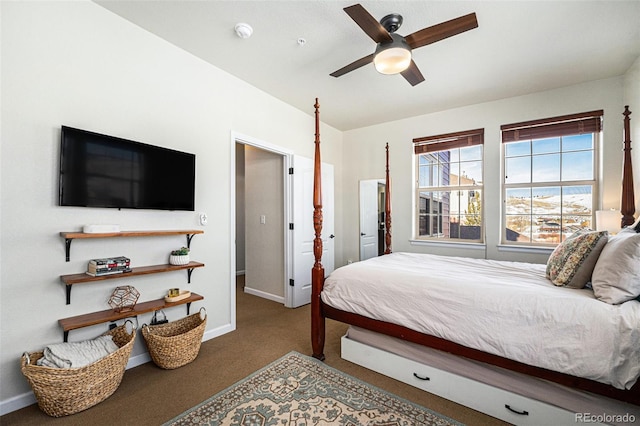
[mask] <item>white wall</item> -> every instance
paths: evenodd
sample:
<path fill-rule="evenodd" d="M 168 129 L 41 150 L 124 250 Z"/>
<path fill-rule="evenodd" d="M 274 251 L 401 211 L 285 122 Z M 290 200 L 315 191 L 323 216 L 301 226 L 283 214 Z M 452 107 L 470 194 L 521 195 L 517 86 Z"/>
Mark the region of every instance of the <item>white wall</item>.
<path fill-rule="evenodd" d="M 1 169 L 0 322 L 2 326 L 0 346 L 0 413 L 19 408 L 31 391 L 18 366 L 22 352 L 40 350 L 47 344 L 63 341 L 58 319 L 106 309 L 108 298 L 116 285 L 134 285 L 141 293 L 141 302 L 162 297 L 170 287 L 188 288 L 204 296 L 204 302 L 193 303 L 192 310 L 205 306 L 209 316 L 206 335 L 209 339 L 233 328 L 231 293 L 235 276 L 230 276 L 235 250 L 231 237 L 232 224 L 231 185 L 233 169 L 230 137 L 234 131 L 273 143 L 306 157 L 313 157 L 313 99 L 309 99 L 309 110 L 302 112 L 200 60 L 89 1 L 66 2 L 0 2 L 2 55 Z M 62 124 L 194 153 L 197 157 L 196 212 L 144 211 L 58 207 L 56 199 L 60 128 Z M 117 223 L 124 230 L 186 229 L 200 228 L 197 212 L 206 212 L 210 220 L 204 235 L 195 236 L 192 243 L 192 258 L 207 265 L 193 271 L 192 284 L 186 285 L 186 273 L 177 272 L 73 286 L 71 304 L 66 306 L 64 286 L 59 281 L 59 275 L 82 272 L 90 258 L 126 254 L 135 266 L 166 263 L 169 250 L 185 245 L 185 237 L 165 237 L 76 241 L 71 246 L 71 262 L 64 261 L 64 243 L 59 231 L 78 231 L 87 223 Z M 329 126 L 321 125 L 324 160 L 341 168 L 341 133 Z M 106 330 L 106 324 L 71 332 L 70 341 L 96 336 Z M 133 359 L 146 359 L 141 337 L 134 348 Z M 171 320 L 184 316 L 187 309 L 180 307 L 165 311 Z M 150 320 L 150 314 L 139 317 L 140 325 Z"/>
<path fill-rule="evenodd" d="M 358 181 L 364 179 L 383 178 L 385 169 L 385 143 L 389 142 L 392 210 L 392 251 L 410 251 L 497 259 L 545 262 L 548 254 L 523 254 L 499 251 L 501 204 L 500 125 L 517 122 L 600 109 L 604 109 L 603 191 L 602 208 L 620 207 L 620 188 L 622 157 L 621 146 L 623 99 L 623 78 L 619 77 L 513 98 L 459 108 L 345 132 L 344 139 L 344 159 L 362 158 L 360 162 L 351 159 L 343 172 L 343 227 L 351 232 L 345 236 L 343 259 L 358 259 Z M 486 251 L 441 244 L 436 247 L 411 245 L 409 241 L 413 236 L 413 201 L 414 167 L 412 138 L 478 128 L 485 128 L 484 206 L 486 229 Z"/>

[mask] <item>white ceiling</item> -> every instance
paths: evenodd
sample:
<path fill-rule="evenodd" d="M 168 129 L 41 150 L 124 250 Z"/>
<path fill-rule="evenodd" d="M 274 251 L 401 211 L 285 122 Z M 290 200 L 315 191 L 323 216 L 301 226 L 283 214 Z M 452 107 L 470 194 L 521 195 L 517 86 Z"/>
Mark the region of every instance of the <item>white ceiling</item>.
<path fill-rule="evenodd" d="M 342 9 L 358 1 L 310 0 L 301 1 L 153 0 L 95 0 L 98 4 L 147 30 L 285 102 L 311 114 L 315 97 L 321 101 L 322 121 L 340 130 L 347 130 L 466 105 L 510 97 L 624 74 L 640 54 L 640 1 L 363 1 L 359 2 L 378 20 L 389 13 L 400 13 L 405 21 L 397 33 L 407 35 L 423 28 L 473 12 L 477 15 L 480 27 L 413 51 L 413 58 L 427 80 L 413 88 L 400 75 L 386 76 L 377 73 L 371 64 L 338 78 L 330 77 L 330 73 L 374 51 L 375 44 Z M 241 39 L 234 33 L 234 25 L 240 22 L 250 23 L 254 30 L 251 38 Z M 302 37 L 307 41 L 302 47 L 296 42 Z"/>

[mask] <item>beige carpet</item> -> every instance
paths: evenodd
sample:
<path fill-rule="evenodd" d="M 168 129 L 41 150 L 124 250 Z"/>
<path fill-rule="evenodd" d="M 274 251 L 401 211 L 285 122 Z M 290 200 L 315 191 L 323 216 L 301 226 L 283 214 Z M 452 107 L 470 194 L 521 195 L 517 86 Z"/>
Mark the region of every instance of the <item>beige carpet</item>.
<path fill-rule="evenodd" d="M 121 385 L 113 395 L 103 402 L 85 411 L 62 418 L 49 417 L 33 405 L 0 417 L 0 424 L 7 425 L 131 425 L 160 425 L 290 352 L 295 351 L 305 354 L 311 354 L 310 333 L 310 306 L 294 309 L 289 309 L 280 304 L 238 291 L 237 304 L 237 330 L 203 343 L 199 354 L 194 362 L 175 370 L 162 370 L 151 362 L 126 371 Z M 329 320 L 327 324 L 326 361 L 328 365 L 382 389 L 468 425 L 500 425 L 505 423 L 467 408 L 430 394 L 356 365 L 340 358 L 340 339 L 348 326 Z M 170 319 L 176 319 L 178 308 L 167 312 Z M 20 367 L 16 358 L 15 369 Z"/>

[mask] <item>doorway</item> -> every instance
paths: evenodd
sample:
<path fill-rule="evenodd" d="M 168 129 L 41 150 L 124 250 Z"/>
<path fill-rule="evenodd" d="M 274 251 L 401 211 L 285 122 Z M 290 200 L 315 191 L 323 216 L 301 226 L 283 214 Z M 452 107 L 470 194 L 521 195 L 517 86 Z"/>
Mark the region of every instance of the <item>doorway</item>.
<path fill-rule="evenodd" d="M 287 189 L 285 184 L 287 155 L 240 140 L 235 142 L 235 193 L 235 235 L 235 267 L 236 275 L 242 275 L 243 292 L 285 304 L 285 297 L 287 241 L 285 225 L 287 218 L 285 201 Z"/>
<path fill-rule="evenodd" d="M 385 225 L 384 210 L 386 190 L 385 179 L 360 180 L 359 193 L 359 208 L 360 224 L 359 228 L 360 254 L 360 261 L 365 260 L 369 258 L 379 256 L 384 253 L 384 237 Z"/>
<path fill-rule="evenodd" d="M 235 328 L 236 280 L 237 274 L 243 273 L 245 281 L 244 291 L 282 303 L 287 307 L 295 308 L 311 302 L 306 279 L 310 277 L 311 265 L 305 265 L 305 241 L 313 237 L 311 215 L 297 216 L 306 209 L 312 206 L 310 193 L 313 189 L 312 173 L 313 167 L 302 166 L 307 163 L 313 165 L 313 161 L 296 155 L 287 150 L 250 137 L 231 132 L 231 164 L 235 164 L 231 176 L 231 204 L 232 208 L 231 245 L 235 248 L 231 254 L 232 282 L 230 288 L 232 323 Z M 323 263 L 327 274 L 333 271 L 334 261 L 333 166 L 322 162 L 323 196 L 323 206 L 326 225 L 323 229 Z"/>

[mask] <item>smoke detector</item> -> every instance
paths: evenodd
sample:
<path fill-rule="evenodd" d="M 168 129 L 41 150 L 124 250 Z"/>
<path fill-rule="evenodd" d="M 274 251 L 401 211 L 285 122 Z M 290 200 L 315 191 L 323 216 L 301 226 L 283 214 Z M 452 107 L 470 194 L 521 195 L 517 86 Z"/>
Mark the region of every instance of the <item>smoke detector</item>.
<path fill-rule="evenodd" d="M 239 23 L 235 25 L 235 31 L 238 37 L 245 39 L 249 38 L 252 34 L 253 30 L 251 26 L 249 24 L 243 23 Z"/>

